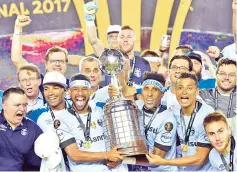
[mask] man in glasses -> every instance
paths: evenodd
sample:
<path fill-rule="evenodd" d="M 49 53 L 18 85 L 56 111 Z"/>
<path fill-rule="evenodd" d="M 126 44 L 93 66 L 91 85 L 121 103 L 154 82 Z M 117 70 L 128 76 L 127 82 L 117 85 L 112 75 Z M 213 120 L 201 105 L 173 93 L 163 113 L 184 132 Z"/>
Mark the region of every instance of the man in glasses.
<path fill-rule="evenodd" d="M 42 107 L 44 104 L 44 98 L 42 94 L 39 89 L 40 83 L 41 85 L 40 71 L 38 67 L 32 64 L 27 64 L 29 65 L 24 65 L 19 68 L 18 73 L 18 83 L 19 87 L 23 89 L 26 95 L 27 101 L 27 112 Z"/>
<path fill-rule="evenodd" d="M 236 61 L 226 58 L 224 58 L 219 61 L 216 72 L 216 88 L 205 90 L 201 90 L 199 95 L 205 102 L 211 106 L 216 110 L 221 110 L 226 115 L 227 119 L 230 123 L 229 125 L 234 133 L 236 123 L 233 121 L 236 116 L 236 86 Z M 232 120 L 230 119 L 233 118 Z"/>
<path fill-rule="evenodd" d="M 174 56 L 171 60 L 169 66 L 169 75 L 170 85 L 169 90 L 166 91 L 163 98 L 162 99 L 162 104 L 164 104 L 168 107 L 166 108 L 169 109 L 173 111 L 178 109 L 179 111 L 180 107 L 180 106 L 176 98 L 175 91 L 176 82 L 182 73 L 187 73 L 192 71 L 193 69 L 193 64 L 189 57 L 183 55 L 181 56 Z"/>

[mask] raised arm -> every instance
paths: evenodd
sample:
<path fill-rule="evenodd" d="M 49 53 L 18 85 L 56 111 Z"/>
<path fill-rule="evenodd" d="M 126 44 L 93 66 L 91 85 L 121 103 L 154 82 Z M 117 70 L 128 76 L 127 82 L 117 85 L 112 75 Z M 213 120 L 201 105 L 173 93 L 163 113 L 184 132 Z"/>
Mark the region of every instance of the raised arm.
<path fill-rule="evenodd" d="M 30 24 L 31 20 L 29 16 L 19 15 L 21 16 L 18 16 L 15 22 L 14 32 L 12 40 L 11 58 L 11 59 L 13 63 L 16 67 L 18 69 L 23 65 L 28 64 L 28 63 L 24 58 L 23 60 L 22 53 L 22 32 L 24 27 Z"/>
<path fill-rule="evenodd" d="M 86 26 L 87 36 L 88 40 L 92 47 L 96 56 L 99 57 L 102 53 L 104 50 L 104 46 L 102 42 L 98 39 L 97 32 L 95 24 L 95 15 L 98 9 L 98 7 L 97 2 L 93 1 L 89 1 L 91 2 L 86 3 L 84 7 L 85 15 Z"/>

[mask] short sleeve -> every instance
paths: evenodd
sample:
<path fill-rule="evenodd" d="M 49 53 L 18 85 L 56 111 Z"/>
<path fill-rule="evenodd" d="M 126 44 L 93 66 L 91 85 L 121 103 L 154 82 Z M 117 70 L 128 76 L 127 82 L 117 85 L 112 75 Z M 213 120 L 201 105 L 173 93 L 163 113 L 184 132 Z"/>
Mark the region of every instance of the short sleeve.
<path fill-rule="evenodd" d="M 207 136 L 203 125 L 202 126 L 202 122 L 201 125 L 199 127 L 199 133 L 197 142 L 197 146 L 201 147 L 205 147 L 210 148 L 212 147 Z"/>
<path fill-rule="evenodd" d="M 56 119 L 54 122 L 54 126 L 58 126 L 58 129 L 57 127 L 56 132 L 60 140 L 60 147 L 63 149 L 68 146 L 76 142 L 76 141 L 73 134 L 72 125 L 64 120 L 59 121 L 61 120 Z M 58 123 L 60 124 L 57 124 Z"/>
<path fill-rule="evenodd" d="M 155 143 L 155 147 L 167 152 L 168 151 L 170 150 L 172 145 L 175 144 L 176 136 L 176 127 L 177 129 L 176 123 L 173 117 L 168 117 L 170 118 L 166 118 L 163 123 L 162 123 L 160 127 L 157 135 L 156 136 Z"/>

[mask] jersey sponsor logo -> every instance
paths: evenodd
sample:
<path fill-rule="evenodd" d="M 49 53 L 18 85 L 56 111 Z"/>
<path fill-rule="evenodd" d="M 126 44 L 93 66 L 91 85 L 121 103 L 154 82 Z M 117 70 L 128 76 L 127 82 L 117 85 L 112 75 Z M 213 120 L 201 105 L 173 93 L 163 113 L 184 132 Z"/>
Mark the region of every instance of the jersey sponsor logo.
<path fill-rule="evenodd" d="M 0 125 L 0 130 L 5 131 L 6 131 L 7 127 L 5 125 L 1 124 Z"/>
<path fill-rule="evenodd" d="M 166 132 L 162 134 L 161 137 L 161 141 L 164 143 L 169 143 L 171 140 L 172 136 L 170 132 Z"/>
<path fill-rule="evenodd" d="M 188 145 L 189 146 L 193 146 L 191 147 L 197 146 L 197 142 L 188 142 L 187 146 Z M 180 143 L 182 144 L 186 144 L 184 142 L 184 140 L 180 139 Z"/>
<path fill-rule="evenodd" d="M 158 128 L 149 127 L 149 130 L 147 131 L 154 133 L 154 134 L 158 134 Z"/>
<path fill-rule="evenodd" d="M 137 77 L 141 77 L 142 76 L 141 69 L 139 68 L 135 68 L 134 71 L 134 75 Z"/>
<path fill-rule="evenodd" d="M 172 131 L 173 127 L 173 124 L 171 122 L 167 122 L 164 127 L 167 132 L 168 132 Z"/>
<path fill-rule="evenodd" d="M 45 124 L 53 124 L 53 119 L 46 119 L 45 122 Z"/>
<path fill-rule="evenodd" d="M 103 135 L 99 135 L 101 136 L 97 136 L 95 137 L 89 138 L 88 142 L 91 142 L 91 144 L 99 141 L 105 140 L 105 136 Z M 79 145 L 80 147 L 84 147 L 83 146 L 86 141 L 81 141 L 80 139 L 79 143 L 80 141 Z"/>
<path fill-rule="evenodd" d="M 28 132 L 27 128 L 25 128 L 21 130 L 21 135 L 25 136 L 29 133 Z"/>
<path fill-rule="evenodd" d="M 101 128 L 103 123 L 102 119 L 98 119 L 97 122 L 97 123 Z"/>

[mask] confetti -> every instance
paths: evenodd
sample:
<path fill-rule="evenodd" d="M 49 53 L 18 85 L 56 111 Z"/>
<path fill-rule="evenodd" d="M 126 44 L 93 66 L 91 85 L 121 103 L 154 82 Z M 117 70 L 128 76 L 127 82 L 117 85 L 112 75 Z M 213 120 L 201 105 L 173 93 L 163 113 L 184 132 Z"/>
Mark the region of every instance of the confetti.
<path fill-rule="evenodd" d="M 27 71 L 27 75 L 30 76 L 31 76 L 31 72 L 29 71 Z"/>
<path fill-rule="evenodd" d="M 191 5 L 189 9 L 191 10 L 189 11 L 194 11 L 193 7 Z"/>

